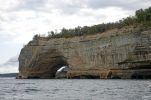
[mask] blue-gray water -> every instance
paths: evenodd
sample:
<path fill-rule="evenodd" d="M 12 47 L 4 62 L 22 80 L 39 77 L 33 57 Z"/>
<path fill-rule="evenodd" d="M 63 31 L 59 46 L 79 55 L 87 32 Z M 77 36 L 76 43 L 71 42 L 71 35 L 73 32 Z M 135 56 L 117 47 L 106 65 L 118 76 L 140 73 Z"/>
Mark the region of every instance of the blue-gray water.
<path fill-rule="evenodd" d="M 70 80 L 66 80 L 62 79 L 58 80 L 52 79 L 54 80 L 47 79 L 46 81 L 45 79 L 41 80 L 26 80 L 6 79 L 0 79 L 0 100 L 151 100 L 151 80 L 89 80 L 83 79 L 75 80 L 77 79 Z"/>

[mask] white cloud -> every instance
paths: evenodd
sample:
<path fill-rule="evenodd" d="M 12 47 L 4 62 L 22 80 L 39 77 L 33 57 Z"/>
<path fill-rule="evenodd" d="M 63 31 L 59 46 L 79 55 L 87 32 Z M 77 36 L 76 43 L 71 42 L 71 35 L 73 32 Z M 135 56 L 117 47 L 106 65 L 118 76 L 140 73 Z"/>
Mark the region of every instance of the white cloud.
<path fill-rule="evenodd" d="M 18 67 L 6 66 L 4 67 L 0 67 L 0 73 L 18 73 Z"/>
<path fill-rule="evenodd" d="M 87 4 L 88 7 L 90 8 L 97 9 L 109 7 L 118 7 L 128 10 L 133 10 L 133 11 L 137 9 L 149 7 L 147 6 L 150 6 L 151 2 L 150 0 L 106 0 L 108 1 L 104 0 L 85 0 Z"/>
<path fill-rule="evenodd" d="M 38 33 L 45 34 L 47 33 L 47 31 L 58 29 L 61 29 L 62 27 L 71 28 L 78 26 L 90 25 L 102 23 L 103 22 L 116 21 L 124 17 L 128 16 L 132 14 L 132 11 L 124 9 L 125 8 L 129 9 L 130 4 L 134 6 L 137 5 L 142 5 L 142 4 L 146 5 L 147 4 L 139 0 L 137 3 L 136 0 L 129 1 L 121 0 L 116 0 L 118 2 L 115 2 L 115 0 L 109 0 L 111 2 L 107 2 L 104 0 L 54 0 L 12 0 L 6 0 L 4 1 L 0 0 L 0 7 L 1 5 L 0 12 L 0 26 L 1 26 L 0 30 L 0 35 L 4 34 L 9 35 L 13 37 L 12 41 L 7 41 L 9 42 L 22 43 L 20 44 L 26 43 L 31 39 L 33 35 Z M 8 11 L 11 10 L 13 11 Z"/>
<path fill-rule="evenodd" d="M 18 56 L 17 56 L 10 58 L 8 61 L 0 65 L 0 73 L 11 73 L 18 72 Z"/>
<path fill-rule="evenodd" d="M 19 0 L 0 0 L 0 10 L 3 11 L 11 11 L 15 9 L 19 4 Z"/>

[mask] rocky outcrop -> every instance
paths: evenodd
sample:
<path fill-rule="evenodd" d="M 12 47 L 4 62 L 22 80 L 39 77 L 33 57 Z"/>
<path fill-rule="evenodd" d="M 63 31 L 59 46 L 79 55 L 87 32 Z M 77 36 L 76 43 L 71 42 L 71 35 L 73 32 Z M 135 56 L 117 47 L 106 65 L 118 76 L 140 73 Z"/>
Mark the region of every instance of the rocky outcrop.
<path fill-rule="evenodd" d="M 55 78 L 66 78 L 68 76 L 66 75 L 69 70 L 70 69 L 66 66 L 64 66 L 59 69 L 57 71 L 55 75 Z"/>
<path fill-rule="evenodd" d="M 125 79 L 130 78 L 151 78 L 151 29 L 142 30 L 138 27 L 133 27 L 125 27 L 121 29 L 114 29 L 106 32 L 93 35 L 82 36 L 69 38 L 53 38 L 49 39 L 43 38 L 36 39 L 31 41 L 21 50 L 19 58 L 19 71 L 18 78 L 54 78 L 57 70 L 63 66 L 67 66 L 71 69 L 66 74 L 67 78 L 104 78 L 102 79 L 111 78 L 121 78 Z"/>

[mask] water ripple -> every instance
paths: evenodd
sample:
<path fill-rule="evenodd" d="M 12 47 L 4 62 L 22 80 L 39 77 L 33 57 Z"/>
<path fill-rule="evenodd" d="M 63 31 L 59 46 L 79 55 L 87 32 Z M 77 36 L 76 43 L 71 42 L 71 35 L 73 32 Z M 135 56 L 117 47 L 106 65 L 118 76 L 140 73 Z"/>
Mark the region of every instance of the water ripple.
<path fill-rule="evenodd" d="M 134 80 L 62 80 L 14 80 L 16 79 L 4 80 L 4 78 L 0 84 L 0 90 L 1 88 L 0 95 L 0 100 L 151 100 L 151 80 L 140 80 L 142 81 Z"/>

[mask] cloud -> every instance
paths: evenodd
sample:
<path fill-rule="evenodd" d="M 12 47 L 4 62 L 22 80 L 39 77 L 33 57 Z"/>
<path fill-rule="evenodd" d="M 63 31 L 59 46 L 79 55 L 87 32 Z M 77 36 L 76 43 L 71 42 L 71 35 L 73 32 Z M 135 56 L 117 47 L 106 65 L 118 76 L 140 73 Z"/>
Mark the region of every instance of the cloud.
<path fill-rule="evenodd" d="M 6 66 L 11 65 L 14 66 L 12 65 L 17 65 L 18 63 L 18 56 L 16 56 L 11 58 L 10 59 L 2 65 Z"/>
<path fill-rule="evenodd" d="M 16 56 L 9 59 L 9 60 L 4 63 L 0 65 L 0 73 L 9 73 L 18 72 L 18 56 Z"/>
<path fill-rule="evenodd" d="M 81 9 L 85 7 L 85 0 L 55 0 L 57 1 L 52 0 L 48 0 L 47 8 L 48 7 L 52 9 L 54 9 L 58 11 L 63 14 L 69 14 L 70 15 L 75 14 L 81 10 Z M 50 5 L 51 4 L 53 5 Z"/>
<path fill-rule="evenodd" d="M 47 2 L 47 0 L 20 0 L 19 3 L 18 9 L 31 10 L 39 10 L 44 7 Z"/>
<path fill-rule="evenodd" d="M 150 6 L 151 2 L 150 0 L 107 0 L 109 1 L 103 0 L 86 0 L 88 8 L 99 9 L 99 8 L 114 7 L 119 7 L 124 9 L 133 10 L 140 9 L 141 8 L 145 8 L 149 6 Z"/>
<path fill-rule="evenodd" d="M 78 26 L 91 25 L 95 24 L 99 24 L 103 22 L 109 22 L 109 21 L 113 22 L 118 20 L 124 17 L 135 14 L 134 13 L 134 9 L 139 8 L 143 8 L 149 6 L 151 2 L 150 0 L 132 0 L 128 1 L 122 0 L 108 0 L 108 2 L 105 0 L 0 0 L 0 40 L 2 41 L 10 39 L 9 40 L 11 41 L 6 41 L 12 43 L 17 43 L 21 44 L 26 43 L 30 40 L 31 40 L 33 35 L 41 33 L 42 34 L 47 34 L 48 31 L 57 29 L 59 30 L 64 27 L 67 28 L 72 28 Z"/>
<path fill-rule="evenodd" d="M 10 11 L 15 10 L 15 9 L 19 4 L 19 0 L 0 0 L 0 11 Z"/>

